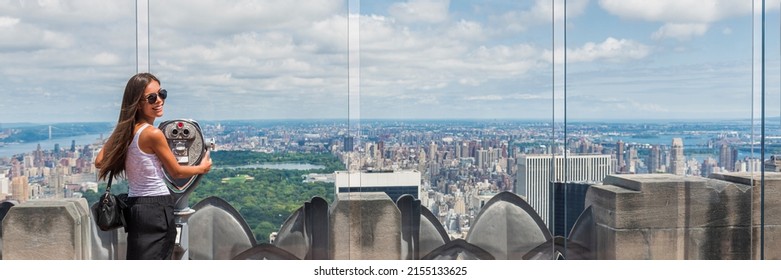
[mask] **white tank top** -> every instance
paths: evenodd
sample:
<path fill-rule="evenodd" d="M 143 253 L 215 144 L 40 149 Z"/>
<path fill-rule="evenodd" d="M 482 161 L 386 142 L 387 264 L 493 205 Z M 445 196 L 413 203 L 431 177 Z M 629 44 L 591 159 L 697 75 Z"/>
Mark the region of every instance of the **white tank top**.
<path fill-rule="evenodd" d="M 161 162 L 155 154 L 149 154 L 144 152 L 139 148 L 138 143 L 139 137 L 142 131 L 150 125 L 145 123 L 136 133 L 128 149 L 125 164 L 125 172 L 129 185 L 128 197 L 155 196 L 166 195 L 170 194 L 167 186 L 163 180 L 164 176 Z"/>

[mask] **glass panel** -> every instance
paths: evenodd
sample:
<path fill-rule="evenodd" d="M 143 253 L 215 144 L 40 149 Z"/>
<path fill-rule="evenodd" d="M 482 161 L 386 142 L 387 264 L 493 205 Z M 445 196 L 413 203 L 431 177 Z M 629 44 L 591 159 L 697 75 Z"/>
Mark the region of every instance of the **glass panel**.
<path fill-rule="evenodd" d="M 778 251 L 779 246 L 776 241 L 778 234 L 774 229 L 779 224 L 778 220 L 781 216 L 772 210 L 777 208 L 776 202 L 778 198 L 779 179 L 781 146 L 780 138 L 781 134 L 781 89 L 779 85 L 781 81 L 781 71 L 779 71 L 781 62 L 781 46 L 778 42 L 781 38 L 781 17 L 779 17 L 779 7 L 781 3 L 777 1 L 763 1 L 755 3 L 755 8 L 761 9 L 762 13 L 756 15 L 762 22 L 756 26 L 761 27 L 762 40 L 760 44 L 764 47 L 758 52 L 761 60 L 762 89 L 760 96 L 762 107 L 761 125 L 762 145 L 765 163 L 763 167 L 761 177 L 762 181 L 760 197 L 761 203 L 755 206 L 759 209 L 758 217 L 759 221 L 755 223 L 755 232 L 760 242 L 755 242 L 754 259 L 780 259 L 781 255 Z"/>
<path fill-rule="evenodd" d="M 566 66 L 566 139 L 570 157 L 567 192 L 577 201 L 567 201 L 568 208 L 592 206 L 596 227 L 611 229 L 597 232 L 597 240 L 615 239 L 617 244 L 598 244 L 594 257 L 601 259 L 752 259 L 752 212 L 738 210 L 759 198 L 744 194 L 745 188 L 751 189 L 752 171 L 759 167 L 759 154 L 753 153 L 752 96 L 752 3 L 748 1 L 719 2 L 708 6 L 701 2 L 661 1 L 638 2 L 618 1 L 567 1 Z M 599 156 L 609 158 L 611 167 L 606 180 L 596 160 Z M 585 197 L 577 193 L 582 183 L 592 184 Z M 567 224 L 575 223 L 577 217 L 566 216 Z M 613 220 L 601 218 L 609 212 L 617 218 Z M 671 244 L 663 249 L 648 244 Z M 639 249 L 630 251 L 616 249 L 625 246 Z M 717 210 L 731 213 L 727 215 L 717 214 Z M 567 244 L 576 249 L 576 241 Z"/>
<path fill-rule="evenodd" d="M 299 258 L 309 258 L 297 249 L 312 241 L 312 233 L 307 231 L 302 241 L 290 243 L 290 231 L 281 232 L 288 219 L 293 220 L 295 212 L 316 196 L 322 198 L 330 204 L 334 202 L 334 171 L 343 168 L 341 153 L 347 129 L 348 18 L 346 1 L 156 1 L 150 3 L 150 70 L 158 76 L 169 93 L 164 120 L 185 118 L 198 120 L 206 138 L 215 140 L 217 149 L 211 155 L 215 164 L 189 199 L 191 206 L 213 195 L 223 199 L 240 213 L 258 243 L 272 243 L 277 236 L 289 247 L 279 246 Z M 326 230 L 314 234 L 327 237 L 330 233 Z"/>
<path fill-rule="evenodd" d="M 0 85 L 0 201 L 7 198 L 23 202 L 32 199 L 74 197 L 83 196 L 91 203 L 96 201 L 98 188 L 93 158 L 103 139 L 108 136 L 116 122 L 123 87 L 127 77 L 135 71 L 134 1 L 1 1 L 0 7 Z"/>
<path fill-rule="evenodd" d="M 350 171 L 360 175 L 360 189 L 376 191 L 372 184 L 381 185 L 392 200 L 406 192 L 420 200 L 423 211 L 430 211 L 435 221 L 446 233 L 448 244 L 426 245 L 403 247 L 404 258 L 446 258 L 445 253 L 459 252 L 468 258 L 482 258 L 471 245 L 488 252 L 493 259 L 547 258 L 552 255 L 552 236 L 539 214 L 548 214 L 547 202 L 526 200 L 533 193 L 515 184 L 521 158 L 529 160 L 523 166 L 534 163 L 546 174 L 551 153 L 552 127 L 551 1 L 362 1 L 360 9 L 360 110 L 361 136 L 354 152 L 361 162 L 350 167 Z M 516 231 L 527 227 L 538 228 L 538 235 L 524 236 Z M 507 206 L 511 211 L 503 213 L 484 210 L 489 204 L 499 208 Z M 393 194 L 389 186 L 413 187 Z M 444 250 L 431 254 L 435 247 Z M 540 188 L 548 189 L 546 181 Z M 505 191 L 509 196 L 497 196 Z"/>
<path fill-rule="evenodd" d="M 391 1 L 111 1 L 0 1 L 0 152 L 0 200 L 85 197 L 90 205 L 98 198 L 94 155 L 115 124 L 121 89 L 131 74 L 147 70 L 158 76 L 169 93 L 164 120 L 195 119 L 202 127 L 207 141 L 216 141 L 215 165 L 190 198 L 189 204 L 204 211 L 219 207 L 254 241 L 256 255 L 277 258 L 394 259 L 779 259 L 777 202 L 781 185 L 781 19 L 778 1 L 589 1 L 585 0 Z M 338 193 L 345 193 L 351 207 L 337 204 Z"/>

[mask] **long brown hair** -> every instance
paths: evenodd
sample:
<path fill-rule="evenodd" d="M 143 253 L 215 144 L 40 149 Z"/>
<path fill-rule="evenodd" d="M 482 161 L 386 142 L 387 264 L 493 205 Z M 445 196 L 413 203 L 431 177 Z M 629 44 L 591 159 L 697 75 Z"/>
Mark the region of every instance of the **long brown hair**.
<path fill-rule="evenodd" d="M 125 87 L 122 104 L 117 123 L 114 130 L 104 146 L 104 157 L 100 164 L 99 179 L 105 179 L 111 171 L 114 177 L 120 176 L 125 170 L 125 161 L 128 148 L 134 136 L 133 133 L 134 127 L 139 118 L 138 108 L 139 108 L 147 86 L 153 81 L 160 83 L 159 79 L 150 73 L 138 73 L 129 79 Z"/>

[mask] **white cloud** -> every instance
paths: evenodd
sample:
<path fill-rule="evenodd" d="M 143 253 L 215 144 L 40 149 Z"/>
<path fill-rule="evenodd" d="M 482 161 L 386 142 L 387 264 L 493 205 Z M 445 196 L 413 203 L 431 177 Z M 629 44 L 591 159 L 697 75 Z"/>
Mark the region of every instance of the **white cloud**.
<path fill-rule="evenodd" d="M 656 40 L 668 38 L 672 38 L 680 40 L 688 40 L 694 37 L 703 35 L 709 30 L 709 25 L 700 23 L 679 24 L 673 23 L 667 23 L 661 27 L 655 32 L 650 36 Z"/>
<path fill-rule="evenodd" d="M 150 11 L 151 21 L 159 28 L 165 28 L 190 29 L 202 34 L 219 33 L 224 34 L 249 29 L 259 29 L 263 30 L 281 28 L 288 28 L 292 30 L 305 27 L 314 21 L 326 19 L 336 14 L 346 14 L 344 7 L 345 1 L 335 0 L 299 0 L 295 1 L 283 0 L 266 0 L 262 1 L 252 0 L 223 1 L 215 0 L 202 0 L 196 1 L 180 0 L 156 1 Z"/>
<path fill-rule="evenodd" d="M 347 51 L 347 46 L 346 42 L 348 37 L 348 31 L 346 27 L 348 22 L 347 15 L 333 15 L 331 17 L 317 21 L 313 21 L 309 27 L 310 28 L 304 28 L 301 32 L 302 35 L 310 39 L 320 45 L 324 50 L 328 50 L 334 52 L 342 52 Z"/>
<path fill-rule="evenodd" d="M 555 0 L 555 4 L 547 0 L 536 0 L 535 4 L 530 13 L 538 20 L 544 22 L 550 22 L 551 12 L 551 5 L 553 4 L 555 8 L 553 15 L 555 21 L 563 21 L 564 17 L 565 0 Z M 567 18 L 577 17 L 583 14 L 588 4 L 589 0 L 566 0 L 566 12 Z"/>
<path fill-rule="evenodd" d="M 572 49 L 568 49 L 567 58 L 568 63 L 603 61 L 616 62 L 623 62 L 642 59 L 648 56 L 651 52 L 651 47 L 635 41 L 626 39 L 618 39 L 610 37 L 600 43 L 589 42 L 578 48 Z M 549 49 L 542 54 L 543 58 L 549 61 L 551 55 Z M 557 49 L 557 57 L 563 57 L 562 49 Z M 556 63 L 563 63 L 563 61 L 559 61 Z"/>
<path fill-rule="evenodd" d="M 600 0 L 600 5 L 606 10 L 611 13 L 627 19 L 637 19 L 654 22 L 701 23 L 710 23 L 734 16 L 750 14 L 752 6 L 751 1 L 719 0 L 656 0 L 652 1 L 642 0 Z"/>
<path fill-rule="evenodd" d="M 484 75 L 496 74 L 503 76 L 521 75 L 540 64 L 543 51 L 529 44 L 521 44 L 517 45 L 500 45 L 488 47 L 486 46 L 480 46 L 468 53 L 464 60 L 470 68 L 480 71 Z"/>
<path fill-rule="evenodd" d="M 0 28 L 5 28 L 12 27 L 17 24 L 19 23 L 20 19 L 11 17 L 0 16 Z"/>
<path fill-rule="evenodd" d="M 435 23 L 442 22 L 448 19 L 449 0 L 410 0 L 406 2 L 392 4 L 389 8 L 389 14 L 395 18 L 403 22 L 422 22 Z"/>
<path fill-rule="evenodd" d="M 111 53 L 106 52 L 103 52 L 96 54 L 93 59 L 93 62 L 98 65 L 113 65 L 119 63 L 121 60 L 118 55 Z"/>
<path fill-rule="evenodd" d="M 453 25 L 454 26 L 446 33 L 451 37 L 455 39 L 465 39 L 471 41 L 477 41 L 484 40 L 486 36 L 486 32 L 480 23 L 478 22 L 463 20 L 463 19 Z"/>
<path fill-rule="evenodd" d="M 28 1 L 12 1 L 6 0 L 0 2 L 0 10 L 7 14 L 23 15 L 26 20 L 54 22 L 53 28 L 65 29 L 77 25 L 82 25 L 85 23 L 109 23 L 117 20 L 117 18 L 123 18 L 127 20 L 134 19 L 135 1 L 114 1 L 92 0 L 50 0 Z"/>
<path fill-rule="evenodd" d="M 471 101 L 495 101 L 528 100 L 550 100 L 550 93 L 546 93 L 544 94 L 492 94 L 484 95 L 468 96 L 464 98 L 464 100 Z"/>
<path fill-rule="evenodd" d="M 151 7 L 151 68 L 177 98 L 171 98 L 169 112 L 192 118 L 277 118 L 292 115 L 296 117 L 342 117 L 347 100 L 348 34 L 348 16 L 342 0 L 315 0 L 299 1 L 277 0 L 191 1 L 154 1 Z M 506 0 L 474 2 L 399 1 L 375 6 L 392 9 L 360 15 L 360 88 L 362 113 L 376 108 L 378 115 L 396 114 L 401 117 L 434 116 L 472 117 L 488 103 L 494 114 L 527 117 L 540 109 L 551 97 L 549 91 L 551 79 L 549 36 L 533 29 L 535 25 L 543 31 L 550 26 L 551 0 L 527 1 Z M 66 111 L 47 106 L 52 115 L 32 116 L 28 112 L 4 113 L 0 119 L 53 118 L 89 108 L 101 110 L 88 118 L 111 121 L 116 118 L 117 100 L 126 79 L 135 69 L 135 29 L 133 1 L 63 1 L 45 2 L 0 0 L 0 60 L 3 64 L 0 68 L 0 97 L 25 91 L 34 85 L 54 97 L 70 96 L 73 91 L 95 93 Z M 630 62 L 646 58 L 655 50 L 650 47 L 625 37 L 570 45 L 567 62 Z M 679 21 L 659 15 L 655 18 L 636 15 L 636 19 L 648 18 L 659 24 L 658 38 L 679 38 L 698 36 L 712 27 L 710 22 Z M 587 0 L 567 1 L 569 18 L 586 13 Z M 631 90 L 646 91 L 649 84 L 630 86 Z M 522 35 L 507 33 L 508 29 L 530 32 Z M 572 81 L 579 82 L 577 74 L 573 72 Z M 607 66 L 624 69 L 625 64 Z M 564 13 L 556 11 L 556 20 Z"/>
<path fill-rule="evenodd" d="M 452 38 L 446 37 L 436 31 L 429 33 L 411 30 L 408 26 L 399 23 L 393 18 L 378 16 L 362 16 L 360 22 L 360 48 L 362 55 L 362 61 L 367 58 L 370 62 L 374 59 L 385 61 L 416 61 L 420 62 L 427 61 L 434 61 L 463 55 L 466 45 L 472 43 L 461 38 Z"/>
<path fill-rule="evenodd" d="M 664 23 L 662 27 L 652 34 L 652 38 L 657 39 L 669 38 L 681 40 L 687 40 L 693 37 L 704 35 L 712 23 L 739 16 L 751 15 L 752 9 L 752 1 L 724 0 L 655 0 L 651 1 L 645 0 L 600 0 L 599 3 L 601 7 L 610 13 L 625 19 Z M 767 1 L 766 10 L 777 10 L 781 5 L 780 1 Z"/>
<path fill-rule="evenodd" d="M 669 112 L 670 110 L 664 106 L 659 104 L 653 103 L 639 102 L 635 101 L 630 101 L 626 102 L 632 105 L 628 106 L 634 110 L 639 110 L 645 112 L 658 113 L 662 113 Z"/>
<path fill-rule="evenodd" d="M 458 80 L 458 84 L 469 86 L 477 86 L 481 84 L 486 80 L 482 79 L 478 79 L 473 77 L 463 77 Z"/>
<path fill-rule="evenodd" d="M 72 46 L 75 41 L 72 35 L 52 30 L 43 29 L 37 26 L 21 23 L 17 20 L 13 25 L 1 29 L 3 34 L 0 38 L 0 50 L 4 49 L 11 50 L 36 50 L 52 48 L 66 48 Z"/>
<path fill-rule="evenodd" d="M 542 50 L 530 44 L 494 44 L 481 35 L 482 25 L 476 22 L 464 20 L 456 22 L 442 29 L 432 28 L 413 29 L 398 22 L 393 18 L 373 15 L 361 17 L 361 76 L 362 96 L 390 96 L 394 94 L 384 88 L 389 87 L 403 91 L 425 90 L 429 91 L 461 85 L 476 87 L 483 85 L 492 80 L 503 80 L 509 77 L 522 77 L 531 70 L 545 63 L 541 58 Z"/>
<path fill-rule="evenodd" d="M 504 96 L 500 95 L 477 95 L 475 96 L 468 96 L 463 99 L 470 101 L 478 100 L 485 101 L 498 101 L 503 100 L 506 98 Z"/>
<path fill-rule="evenodd" d="M 186 68 L 181 65 L 176 63 L 172 63 L 172 62 L 166 59 L 161 59 L 157 58 L 159 59 L 155 59 L 153 63 L 154 63 L 165 69 L 169 69 L 176 72 L 181 72 L 186 70 Z"/>
<path fill-rule="evenodd" d="M 536 0 L 533 6 L 529 10 L 519 11 L 507 11 L 495 18 L 505 29 L 512 31 L 525 31 L 532 26 L 542 24 L 550 24 L 552 16 L 557 23 L 563 21 L 564 13 L 564 0 L 555 0 L 555 4 L 548 0 Z M 583 14 L 588 4 L 588 0 L 571 0 L 567 2 L 567 17 L 571 19 L 579 16 Z M 556 11 L 551 11 L 554 6 Z"/>

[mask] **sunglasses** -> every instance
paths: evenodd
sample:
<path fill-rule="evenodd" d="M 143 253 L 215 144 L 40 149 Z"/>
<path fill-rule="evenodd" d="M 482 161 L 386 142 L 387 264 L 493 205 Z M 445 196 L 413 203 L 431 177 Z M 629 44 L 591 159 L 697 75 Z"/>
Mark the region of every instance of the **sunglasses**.
<path fill-rule="evenodd" d="M 157 93 L 153 93 L 146 96 L 145 98 L 149 104 L 155 104 L 157 101 L 158 96 L 163 100 L 165 100 L 167 97 L 167 90 L 163 89 L 160 89 Z"/>

